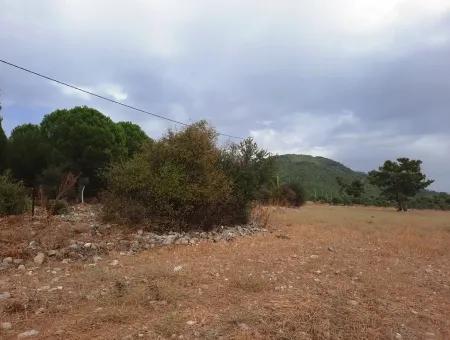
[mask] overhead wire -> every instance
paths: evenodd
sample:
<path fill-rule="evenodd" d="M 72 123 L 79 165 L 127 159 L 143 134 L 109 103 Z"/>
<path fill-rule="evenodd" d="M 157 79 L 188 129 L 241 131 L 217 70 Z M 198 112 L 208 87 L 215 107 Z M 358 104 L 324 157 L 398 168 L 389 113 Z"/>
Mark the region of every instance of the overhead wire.
<path fill-rule="evenodd" d="M 99 94 L 79 87 L 57 79 L 32 70 L 18 65 L 2 59 L 0 59 L 0 62 L 9 66 L 23 71 L 56 83 L 73 89 L 90 95 L 101 99 L 133 110 L 153 116 L 157 118 L 161 119 L 184 126 L 189 126 L 190 124 L 180 121 L 158 114 L 130 105 L 124 103 L 104 96 Z M 235 136 L 219 132 L 216 134 L 226 137 L 237 139 L 244 139 L 243 137 Z"/>

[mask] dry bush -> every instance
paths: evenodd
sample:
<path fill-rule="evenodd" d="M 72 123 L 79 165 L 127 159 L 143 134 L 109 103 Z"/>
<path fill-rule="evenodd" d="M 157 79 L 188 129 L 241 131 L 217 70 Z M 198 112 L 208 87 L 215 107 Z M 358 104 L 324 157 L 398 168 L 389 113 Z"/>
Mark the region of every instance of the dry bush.
<path fill-rule="evenodd" d="M 177 133 L 171 131 L 159 141 L 146 146 L 143 151 L 130 161 L 112 166 L 107 175 L 107 190 L 103 197 L 105 214 L 108 219 L 126 223 L 134 224 L 145 221 L 157 226 L 161 229 L 185 229 L 200 228 L 207 229 L 213 226 L 232 222 L 239 208 L 232 204 L 231 196 L 232 190 L 230 180 L 221 169 L 219 165 L 221 153 L 216 144 L 216 132 L 204 123 L 197 123 Z"/>
<path fill-rule="evenodd" d="M 254 224 L 263 228 L 267 228 L 269 226 L 269 222 L 271 214 L 270 208 L 261 204 L 256 204 L 253 208 L 251 214 L 249 223 Z"/>
<path fill-rule="evenodd" d="M 48 191 L 41 188 L 40 193 L 41 206 L 45 207 L 47 216 L 47 221 L 49 224 L 51 216 L 66 213 L 68 212 L 68 205 L 66 201 L 64 201 L 68 194 L 72 192 L 77 182 L 80 175 L 75 175 L 69 171 L 67 174 L 63 175 L 58 188 L 54 199 L 48 199 Z"/>
<path fill-rule="evenodd" d="M 23 213 L 26 209 L 28 205 L 29 201 L 26 190 L 24 186 L 21 182 L 17 182 L 13 180 L 11 176 L 8 173 L 4 175 L 0 175 L 0 216 L 13 215 L 18 215 Z"/>

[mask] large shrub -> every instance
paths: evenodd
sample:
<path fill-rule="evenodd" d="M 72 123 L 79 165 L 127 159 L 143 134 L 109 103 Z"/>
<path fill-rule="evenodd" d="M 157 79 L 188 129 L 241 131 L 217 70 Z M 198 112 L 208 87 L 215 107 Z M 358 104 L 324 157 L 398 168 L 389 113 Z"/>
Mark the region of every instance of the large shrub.
<path fill-rule="evenodd" d="M 275 182 L 271 183 L 271 185 L 264 188 L 262 192 L 261 200 L 266 203 L 271 204 L 282 206 L 296 207 L 300 207 L 306 203 L 306 195 L 303 187 L 298 183 L 288 183 L 280 184 L 278 177 L 277 177 Z"/>
<path fill-rule="evenodd" d="M 15 182 L 9 174 L 0 175 L 0 216 L 11 215 L 15 215 L 23 213 L 26 209 L 28 200 L 26 190 L 21 182 Z"/>
<path fill-rule="evenodd" d="M 247 138 L 241 142 L 232 144 L 222 151 L 221 163 L 221 167 L 232 182 L 232 188 L 233 192 L 232 199 L 235 205 L 241 208 L 236 210 L 236 214 L 241 214 L 235 217 L 242 222 L 247 221 L 250 213 L 250 202 L 255 201 L 263 201 L 268 187 L 275 173 L 275 167 L 274 162 L 270 155 L 266 150 L 259 148 L 252 138 Z"/>
<path fill-rule="evenodd" d="M 170 131 L 159 141 L 145 145 L 142 151 L 136 154 L 131 160 L 113 165 L 106 174 L 107 182 L 107 189 L 104 195 L 104 206 L 105 216 L 120 221 L 130 223 L 150 222 L 154 226 L 166 229 L 173 229 L 206 228 L 224 223 L 233 223 L 242 207 L 236 206 L 233 200 L 232 182 L 220 166 L 221 158 L 221 151 L 216 144 L 216 132 L 203 121 L 192 125 L 179 132 Z"/>

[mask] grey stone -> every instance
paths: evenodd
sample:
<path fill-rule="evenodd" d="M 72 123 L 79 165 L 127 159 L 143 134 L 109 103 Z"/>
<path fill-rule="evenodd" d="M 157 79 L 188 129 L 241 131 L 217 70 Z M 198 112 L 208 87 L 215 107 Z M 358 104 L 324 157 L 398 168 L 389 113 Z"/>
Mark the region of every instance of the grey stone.
<path fill-rule="evenodd" d="M 58 252 L 55 250 L 49 250 L 48 252 L 48 256 L 56 256 Z"/>

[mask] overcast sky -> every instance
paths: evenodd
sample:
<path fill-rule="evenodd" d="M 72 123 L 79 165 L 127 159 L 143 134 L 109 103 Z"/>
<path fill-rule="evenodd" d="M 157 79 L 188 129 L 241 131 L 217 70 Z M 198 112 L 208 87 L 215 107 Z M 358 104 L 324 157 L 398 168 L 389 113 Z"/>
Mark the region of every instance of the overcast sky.
<path fill-rule="evenodd" d="M 0 0 L 0 58 L 10 61 L 123 102 L 186 122 L 206 119 L 221 132 L 241 136 L 253 136 L 260 144 L 274 153 L 302 153 L 330 157 L 356 170 L 369 171 L 386 160 L 402 156 L 423 159 L 425 172 L 437 182 L 431 188 L 450 192 L 450 0 L 365 0 L 205 1 L 125 1 L 50 1 Z M 150 136 L 159 137 L 169 125 L 165 122 L 67 89 L 0 64 L 0 98 L 5 129 L 9 132 L 14 126 L 26 122 L 40 122 L 42 116 L 56 109 L 84 105 L 95 107 L 115 120 L 128 120 L 139 124 Z"/>

